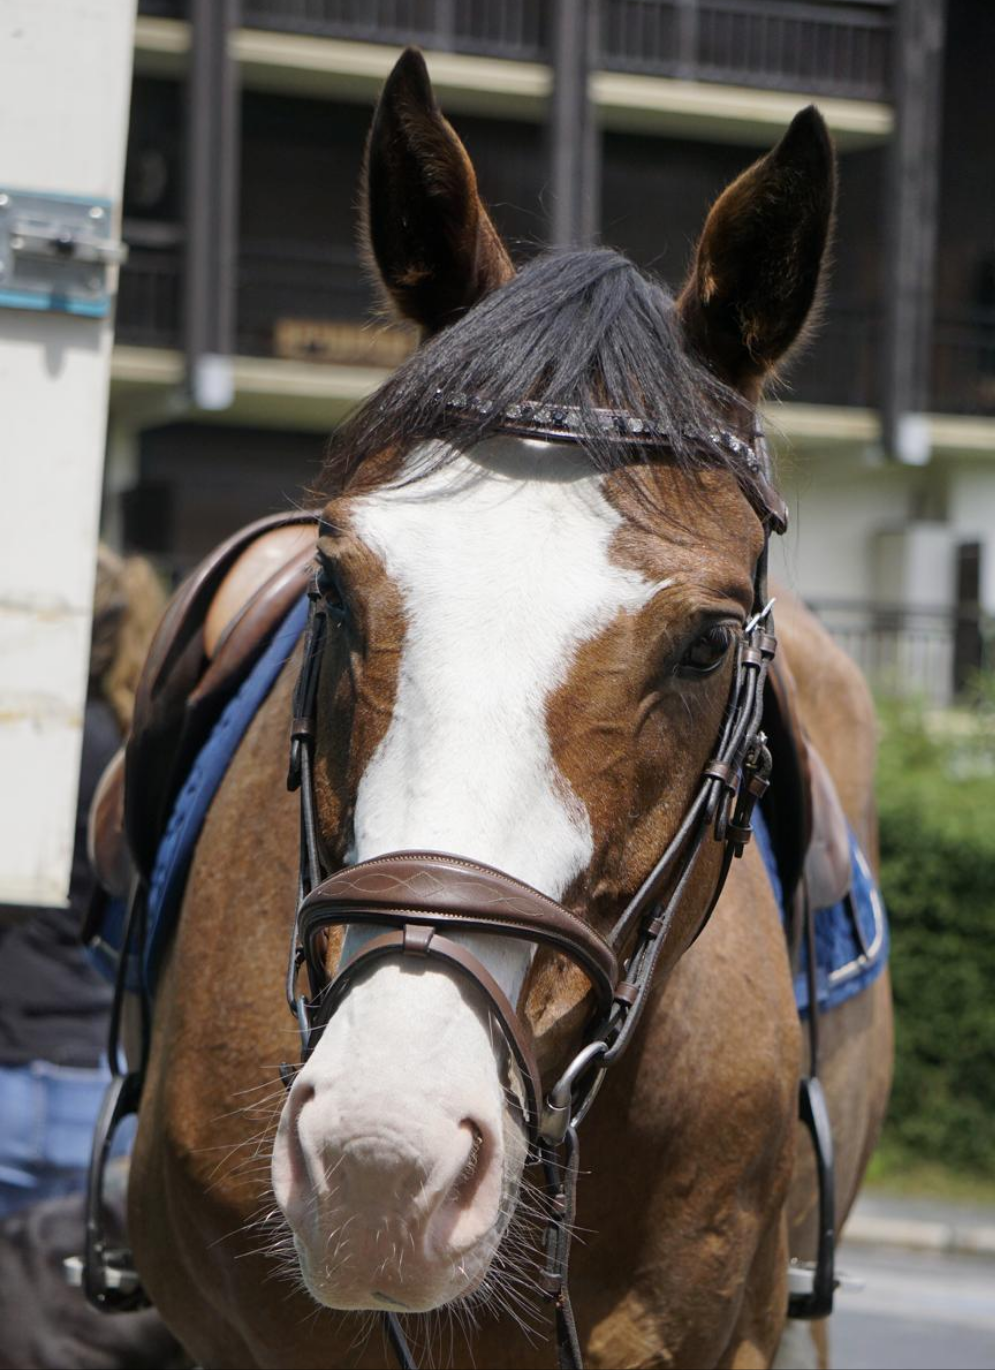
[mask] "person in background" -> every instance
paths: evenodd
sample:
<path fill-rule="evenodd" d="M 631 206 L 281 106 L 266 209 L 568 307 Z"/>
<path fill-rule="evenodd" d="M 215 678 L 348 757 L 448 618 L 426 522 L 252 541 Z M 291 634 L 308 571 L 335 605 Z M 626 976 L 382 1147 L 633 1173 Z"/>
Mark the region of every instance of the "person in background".
<path fill-rule="evenodd" d="M 96 886 L 87 855 L 87 816 L 96 785 L 130 725 L 135 688 L 148 646 L 166 600 L 152 567 L 139 557 L 124 561 L 102 545 L 98 554 L 88 693 L 85 710 L 79 791 L 68 908 L 5 910 L 0 928 L 0 1218 L 43 1199 L 84 1188 L 95 1121 L 109 1076 L 105 1056 L 112 989 L 90 965 L 80 940 L 80 928 Z"/>

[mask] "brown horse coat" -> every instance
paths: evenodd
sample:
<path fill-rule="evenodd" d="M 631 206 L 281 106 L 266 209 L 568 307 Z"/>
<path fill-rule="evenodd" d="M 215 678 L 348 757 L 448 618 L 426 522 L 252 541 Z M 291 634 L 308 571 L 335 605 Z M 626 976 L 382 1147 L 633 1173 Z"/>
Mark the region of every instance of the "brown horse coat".
<path fill-rule="evenodd" d="M 802 1232 L 815 1198 L 807 1140 L 800 1136 L 792 1202 L 787 1210 L 776 1200 L 788 1192 L 795 1164 L 794 1103 L 803 1052 L 780 922 L 759 856 L 753 850 L 737 865 L 709 928 L 676 967 L 642 1038 L 608 1081 L 588 1124 L 578 1222 L 582 1237 L 571 1261 L 574 1296 L 591 1366 L 767 1365 L 783 1330 L 790 1221 L 805 1256 Z M 390 1365 L 377 1332 L 358 1356 L 354 1319 L 319 1309 L 275 1278 L 263 1225 L 268 1193 L 268 1146 L 283 1097 L 275 1067 L 295 1050 L 295 1030 L 282 1001 L 287 918 L 296 882 L 296 805 L 282 785 L 292 662 L 251 728 L 206 823 L 179 928 L 162 980 L 150 1074 L 133 1168 L 131 1227 L 140 1269 L 159 1309 L 199 1362 L 212 1367 Z M 868 696 L 856 670 L 805 611 L 781 597 L 781 636 L 798 679 L 805 722 L 827 758 L 851 822 L 873 851 L 872 770 L 874 722 Z M 836 1136 L 838 1217 L 844 1220 L 880 1128 L 890 1080 L 891 1032 L 887 977 L 823 1019 L 823 1074 Z M 456 1342 L 455 1365 L 551 1365 L 549 1345 L 533 1347 L 513 1324 L 485 1325 L 469 1353 Z M 249 818 L 262 810 L 269 816 L 262 832 Z"/>
<path fill-rule="evenodd" d="M 807 1256 L 814 1191 L 806 1140 L 798 1141 L 797 1088 L 805 1057 L 779 912 L 757 850 L 746 849 L 702 937 L 678 960 L 694 926 L 681 924 L 669 974 L 659 981 L 635 1046 L 611 1072 L 586 1125 L 571 1284 L 589 1366 L 768 1366 L 784 1331 L 789 1253 Z M 295 899 L 298 828 L 297 802 L 284 788 L 293 660 L 254 719 L 213 805 L 197 848 L 179 927 L 162 978 L 133 1175 L 130 1227 L 142 1278 L 164 1317 L 200 1364 L 215 1368 L 377 1366 L 392 1363 L 374 1320 L 330 1311 L 293 1286 L 295 1253 L 275 1232 L 268 1159 L 283 1094 L 277 1066 L 298 1054 L 297 1033 L 282 998 L 286 948 Z M 546 724 L 556 767 L 590 814 L 595 863 L 564 897 L 600 922 L 650 866 L 680 817 L 674 808 L 699 774 L 723 707 L 722 674 L 688 692 L 668 678 L 669 709 L 643 708 L 625 676 L 648 635 L 672 636 L 704 595 L 742 616 L 749 608 L 760 526 L 731 473 L 707 474 L 694 488 L 680 471 L 665 466 L 651 473 L 683 520 L 663 535 L 677 589 L 665 603 L 613 623 L 578 651 L 564 688 L 547 700 Z M 725 192 L 709 217 L 676 317 L 685 347 L 749 401 L 798 334 L 814 299 L 833 206 L 832 148 L 816 111 L 804 111 L 776 148 Z M 421 58 L 408 52 L 387 84 L 370 141 L 366 195 L 369 243 L 387 293 L 430 334 L 452 327 L 513 271 L 479 200 L 466 153 L 436 108 Z M 376 486 L 390 453 L 348 472 L 330 507 L 343 538 L 346 575 L 363 588 L 364 640 L 350 715 L 330 684 L 322 702 L 317 791 L 327 856 L 341 858 L 358 776 L 389 723 L 405 626 L 402 599 L 386 570 L 350 531 L 350 479 Z M 825 758 L 853 827 L 873 854 L 873 712 L 857 670 L 802 608 L 784 600 L 778 610 L 782 645 L 797 680 L 802 720 Z M 845 1218 L 877 1134 L 887 1096 L 892 1029 L 885 977 L 829 1016 L 824 1024 L 823 1075 L 837 1137 L 838 1218 Z M 431 1317 L 413 1327 L 431 1342 L 430 1357 L 457 1365 L 524 1367 L 553 1364 L 544 1307 L 526 1308 L 528 1278 L 510 1310 L 463 1332 Z M 533 976 L 528 1005 L 541 1060 L 560 1061 L 576 987 L 546 962 Z M 648 538 L 621 481 L 605 481 L 625 525 L 610 550 L 614 564 L 652 571 L 660 537 Z M 700 909 L 718 862 L 709 851 L 688 901 Z M 606 727 L 622 739 L 611 767 L 598 760 Z M 666 724 L 691 697 L 683 739 Z M 658 803 L 660 774 L 671 787 Z"/>

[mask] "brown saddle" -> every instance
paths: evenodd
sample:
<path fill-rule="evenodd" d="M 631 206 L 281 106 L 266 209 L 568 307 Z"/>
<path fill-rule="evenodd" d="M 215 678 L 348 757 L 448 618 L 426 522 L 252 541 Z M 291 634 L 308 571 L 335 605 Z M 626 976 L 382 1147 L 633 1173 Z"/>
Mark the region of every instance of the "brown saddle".
<path fill-rule="evenodd" d="M 311 543 L 282 560 L 257 553 L 275 531 L 316 523 L 317 514 L 306 512 L 269 517 L 247 526 L 218 547 L 179 588 L 167 608 L 148 655 L 136 698 L 133 726 L 125 748 L 109 765 L 98 789 L 90 815 L 91 856 L 100 881 L 109 892 L 124 898 L 136 873 L 147 882 L 179 788 L 224 707 L 306 587 L 313 551 Z M 850 887 L 850 863 L 847 825 L 829 773 L 803 731 L 796 703 L 796 688 L 787 665 L 775 657 L 768 678 L 763 721 L 773 759 L 773 777 L 763 808 L 788 905 L 804 890 L 815 909 L 836 905 Z"/>
<path fill-rule="evenodd" d="M 313 540 L 289 556 L 272 558 L 274 532 L 317 523 L 316 512 L 296 512 L 264 518 L 242 529 L 216 548 L 179 587 L 166 609 L 147 656 L 136 696 L 132 728 L 124 749 L 111 762 L 100 782 L 90 814 L 90 856 L 100 881 L 109 893 L 125 898 L 136 873 L 147 882 L 151 876 L 157 849 L 180 787 L 225 706 L 270 641 L 273 633 L 305 591 L 313 558 Z"/>

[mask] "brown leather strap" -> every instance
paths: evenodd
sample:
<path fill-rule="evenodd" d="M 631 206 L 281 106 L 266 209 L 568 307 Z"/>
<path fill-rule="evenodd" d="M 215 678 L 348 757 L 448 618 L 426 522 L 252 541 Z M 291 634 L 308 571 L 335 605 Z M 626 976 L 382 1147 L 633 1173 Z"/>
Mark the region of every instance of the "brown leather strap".
<path fill-rule="evenodd" d="M 381 934 L 368 943 L 340 969 L 322 993 L 314 1025 L 321 1029 L 332 1015 L 357 974 L 375 961 L 397 955 L 446 961 L 472 982 L 481 993 L 497 1019 L 521 1074 L 526 1097 L 526 1124 L 531 1134 L 536 1137 L 541 1115 L 542 1087 L 538 1065 L 512 1005 L 497 982 L 479 959 L 473 953 L 426 925 L 405 924 L 397 930 Z"/>
<path fill-rule="evenodd" d="M 314 933 L 330 923 L 446 923 L 470 931 L 527 938 L 564 953 L 585 972 L 605 1010 L 611 1005 L 619 973 L 616 955 L 604 939 L 583 921 L 532 887 L 488 866 L 445 853 L 400 851 L 343 869 L 324 880 L 309 895 L 300 909 L 301 934 L 309 964 L 322 980 L 320 958 L 308 949 Z"/>

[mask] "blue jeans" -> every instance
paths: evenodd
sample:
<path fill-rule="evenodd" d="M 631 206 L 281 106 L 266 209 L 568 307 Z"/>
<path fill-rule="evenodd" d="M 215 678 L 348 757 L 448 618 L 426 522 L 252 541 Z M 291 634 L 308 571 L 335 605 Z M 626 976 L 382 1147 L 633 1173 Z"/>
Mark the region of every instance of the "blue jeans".
<path fill-rule="evenodd" d="M 45 1198 L 85 1189 L 96 1120 L 110 1074 L 106 1064 L 96 1068 L 67 1067 L 37 1060 L 25 1066 L 0 1066 L 0 1217 Z M 121 1155 L 128 1151 L 134 1132 L 134 1120 L 129 1119 L 117 1132 L 112 1154 Z"/>

